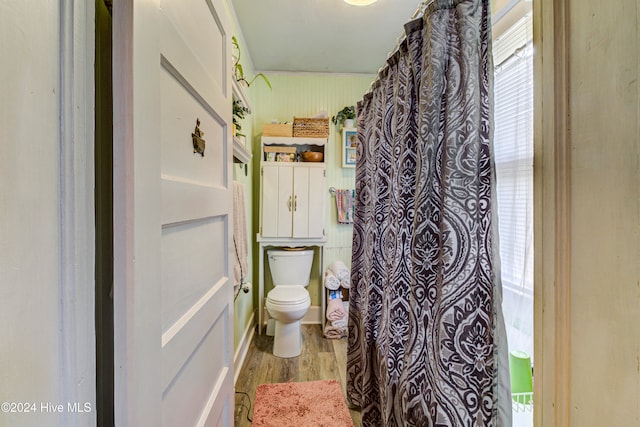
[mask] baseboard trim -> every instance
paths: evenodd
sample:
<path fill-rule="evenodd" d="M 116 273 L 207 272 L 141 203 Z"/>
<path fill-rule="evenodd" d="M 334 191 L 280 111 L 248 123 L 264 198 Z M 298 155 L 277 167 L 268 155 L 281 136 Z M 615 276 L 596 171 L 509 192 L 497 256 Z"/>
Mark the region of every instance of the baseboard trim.
<path fill-rule="evenodd" d="M 301 321 L 302 324 L 323 324 L 322 319 L 322 312 L 320 306 L 311 306 Z M 270 317 L 265 306 L 264 313 L 264 322 L 263 326 L 267 327 L 266 326 Z"/>
<path fill-rule="evenodd" d="M 303 318 L 301 323 L 304 324 L 322 324 L 321 319 L 322 314 L 321 313 L 321 307 L 319 306 L 311 306 L 306 314 Z"/>
<path fill-rule="evenodd" d="M 234 388 L 238 379 L 240 372 L 245 360 L 251 342 L 255 333 L 255 311 L 252 315 L 244 332 L 234 356 Z"/>

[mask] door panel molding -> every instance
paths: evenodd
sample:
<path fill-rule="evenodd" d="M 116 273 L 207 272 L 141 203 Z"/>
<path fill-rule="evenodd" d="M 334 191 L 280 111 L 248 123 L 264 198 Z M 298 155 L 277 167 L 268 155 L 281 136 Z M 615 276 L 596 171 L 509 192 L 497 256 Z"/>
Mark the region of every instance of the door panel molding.
<path fill-rule="evenodd" d="M 221 124 L 225 123 L 223 116 L 217 111 L 225 111 L 226 104 L 219 100 L 223 95 L 223 90 L 213 91 L 209 89 L 215 86 L 205 84 L 204 82 L 191 84 L 196 78 L 189 79 L 182 74 L 178 69 L 164 54 L 161 54 L 161 64 L 164 69 L 179 82 L 179 83 L 207 112 Z M 200 68 L 198 71 L 205 73 L 204 69 Z"/>
<path fill-rule="evenodd" d="M 229 282 L 228 276 L 219 280 L 204 296 L 162 335 L 163 359 L 163 390 L 165 390 L 178 374 L 179 370 L 183 367 L 185 363 L 194 353 L 193 349 L 199 345 L 210 330 L 220 319 L 226 307 L 223 296 Z"/>
<path fill-rule="evenodd" d="M 229 190 L 219 187 L 211 187 L 187 181 L 168 179 L 162 179 L 161 185 L 162 197 L 162 220 L 163 227 L 174 224 L 212 217 L 218 217 L 225 214 L 225 207 L 232 201 L 225 201 L 229 196 Z"/>

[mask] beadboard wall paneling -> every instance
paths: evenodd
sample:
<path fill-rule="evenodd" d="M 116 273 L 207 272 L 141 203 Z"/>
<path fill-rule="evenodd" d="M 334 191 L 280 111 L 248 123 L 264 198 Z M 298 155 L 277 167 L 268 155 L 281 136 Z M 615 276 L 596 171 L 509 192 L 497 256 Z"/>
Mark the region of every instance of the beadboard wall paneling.
<path fill-rule="evenodd" d="M 339 75 L 331 74 L 321 75 L 298 73 L 286 73 L 278 74 L 266 73 L 273 89 L 271 91 L 259 78 L 251 87 L 255 113 L 250 116 L 253 121 L 254 183 L 253 203 L 254 209 L 254 231 L 259 229 L 259 169 L 260 141 L 262 124 L 276 120 L 280 122 L 292 122 L 294 117 L 310 117 L 325 110 L 330 117 L 348 105 L 355 105 L 369 88 L 375 75 Z M 339 129 L 331 123 L 329 141 L 325 151 L 327 168 L 326 209 L 326 226 L 325 267 L 338 258 L 350 267 L 351 261 L 352 226 L 348 224 L 338 224 L 335 199 L 328 191 L 329 187 L 355 189 L 355 169 L 342 168 L 340 145 L 341 134 Z M 309 289 L 313 305 L 319 305 L 322 297 L 318 289 L 314 289 L 321 281 L 314 268 Z M 265 273 L 265 294 L 272 286 L 269 275 Z M 254 256 L 254 271 L 257 271 L 257 256 Z M 254 244 L 256 255 L 258 249 Z"/>

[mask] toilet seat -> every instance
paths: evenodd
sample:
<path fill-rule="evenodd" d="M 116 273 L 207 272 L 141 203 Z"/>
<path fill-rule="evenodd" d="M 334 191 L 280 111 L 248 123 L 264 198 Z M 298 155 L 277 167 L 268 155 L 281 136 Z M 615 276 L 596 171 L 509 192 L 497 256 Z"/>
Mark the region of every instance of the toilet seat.
<path fill-rule="evenodd" d="M 298 305 L 305 302 L 310 299 L 309 293 L 304 286 L 277 286 L 267 294 L 267 302 L 279 305 L 279 306 Z"/>

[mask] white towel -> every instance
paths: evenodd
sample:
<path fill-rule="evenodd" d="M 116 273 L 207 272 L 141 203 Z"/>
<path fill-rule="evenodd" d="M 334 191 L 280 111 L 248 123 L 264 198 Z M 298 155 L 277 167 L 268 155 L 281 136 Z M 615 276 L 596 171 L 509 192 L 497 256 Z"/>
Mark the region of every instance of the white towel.
<path fill-rule="evenodd" d="M 341 284 L 340 280 L 335 276 L 331 270 L 327 270 L 325 273 L 325 281 L 324 285 L 327 289 L 332 290 L 336 290 L 340 288 Z"/>
<path fill-rule="evenodd" d="M 350 279 L 350 271 L 342 261 L 337 260 L 330 264 L 329 268 L 337 278 L 341 281 L 345 280 Z"/>
<path fill-rule="evenodd" d="M 248 261 L 248 252 L 247 229 L 245 201 L 245 184 L 233 181 L 233 227 L 234 259 L 234 291 L 238 292 L 241 285 L 245 281 L 249 274 Z"/>
<path fill-rule="evenodd" d="M 341 287 L 346 289 L 350 288 L 350 277 L 342 280 L 340 280 L 340 285 Z"/>

